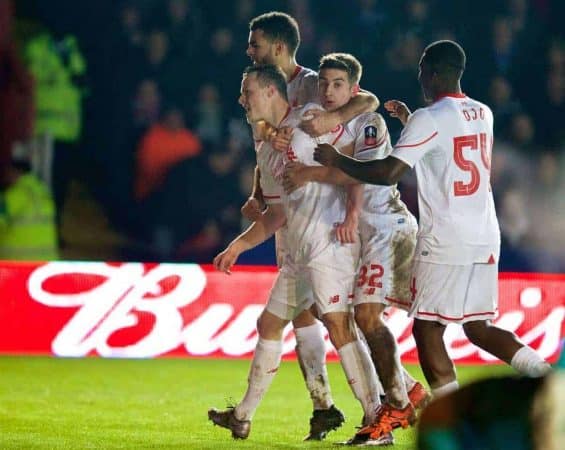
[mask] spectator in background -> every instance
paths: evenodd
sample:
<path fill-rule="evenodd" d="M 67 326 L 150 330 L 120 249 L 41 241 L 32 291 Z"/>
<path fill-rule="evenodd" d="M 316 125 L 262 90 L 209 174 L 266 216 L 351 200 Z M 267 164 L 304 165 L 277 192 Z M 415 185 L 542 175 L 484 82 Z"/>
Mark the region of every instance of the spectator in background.
<path fill-rule="evenodd" d="M 34 130 L 35 135 L 48 135 L 54 139 L 52 178 L 52 187 L 54 195 L 58 228 L 60 222 L 69 183 L 81 162 L 80 147 L 83 114 L 84 78 L 86 71 L 86 63 L 76 39 L 73 35 L 60 36 L 39 26 L 26 42 L 24 52 L 26 61 L 35 81 L 35 98 L 36 118 Z M 60 245 L 64 246 L 65 242 L 60 239 Z"/>
<path fill-rule="evenodd" d="M 159 26 L 166 31 L 169 39 L 171 50 L 171 56 L 182 58 L 191 58 L 198 60 L 201 55 L 201 50 L 206 34 L 206 27 L 203 15 L 197 2 L 189 0 L 168 0 L 164 9 L 165 16 L 159 22 Z M 156 11 L 157 14 L 164 10 L 159 1 L 159 11 Z"/>
<path fill-rule="evenodd" d="M 547 51 L 547 62 L 544 73 L 545 77 L 543 81 L 544 90 L 543 95 L 537 95 L 533 108 L 536 126 L 540 131 L 538 136 L 542 145 L 556 152 L 565 147 L 565 127 L 563 127 L 563 119 L 565 116 L 565 42 L 561 39 L 555 38 L 549 43 Z"/>
<path fill-rule="evenodd" d="M 13 144 L 17 141 L 25 141 L 32 136 L 34 113 L 33 92 L 33 81 L 29 73 L 24 66 L 18 54 L 12 35 L 13 5 L 11 1 L 1 1 L 0 6 L 0 165 L 9 165 L 11 161 Z"/>
<path fill-rule="evenodd" d="M 126 1 L 120 6 L 119 17 L 119 21 L 121 26 L 119 33 L 120 39 L 117 39 L 131 50 L 137 49 L 141 50 L 144 43 L 145 37 L 142 28 L 141 17 L 141 13 L 135 2 L 136 1 Z"/>
<path fill-rule="evenodd" d="M 495 131 L 495 137 L 499 137 L 504 135 L 507 133 L 509 124 L 513 116 L 517 114 L 523 109 L 518 101 L 513 96 L 512 87 L 506 78 L 500 74 L 491 79 L 489 89 L 489 103 L 493 111 L 496 126 Z"/>
<path fill-rule="evenodd" d="M 10 163 L 0 163 L 0 260 L 20 260 L 45 261 L 58 259 L 58 251 L 54 201 L 48 188 L 34 173 L 30 172 L 28 163 L 14 164 Z"/>
<path fill-rule="evenodd" d="M 166 109 L 161 120 L 150 127 L 142 138 L 137 151 L 137 160 L 134 190 L 136 200 L 142 200 L 161 187 L 171 167 L 183 160 L 197 156 L 201 151 L 202 147 L 199 138 L 185 127 L 183 113 L 177 108 L 171 107 Z"/>
<path fill-rule="evenodd" d="M 501 232 L 501 256 L 499 264 L 499 270 L 504 271 L 532 270 L 533 266 L 530 262 L 530 258 L 526 249 L 530 231 L 530 223 L 527 206 L 528 202 L 523 191 L 516 187 L 508 187 L 500 197 L 499 220 Z"/>
<path fill-rule="evenodd" d="M 210 145 L 214 147 L 220 144 L 223 137 L 223 128 L 224 122 L 223 111 L 223 107 L 218 89 L 214 84 L 208 83 L 200 86 L 198 97 L 199 100 L 196 106 L 196 132 L 205 145 Z"/>
<path fill-rule="evenodd" d="M 138 84 L 136 92 L 131 104 L 131 117 L 130 126 L 132 131 L 132 135 L 136 142 L 147 129 L 156 122 L 160 116 L 162 99 L 158 84 L 153 79 L 144 79 Z"/>
<path fill-rule="evenodd" d="M 507 144 L 513 147 L 513 149 L 519 152 L 525 156 L 533 156 L 535 153 L 537 148 L 534 140 L 535 136 L 535 127 L 531 116 L 524 112 L 520 112 L 513 115 L 510 121 L 506 139 Z"/>

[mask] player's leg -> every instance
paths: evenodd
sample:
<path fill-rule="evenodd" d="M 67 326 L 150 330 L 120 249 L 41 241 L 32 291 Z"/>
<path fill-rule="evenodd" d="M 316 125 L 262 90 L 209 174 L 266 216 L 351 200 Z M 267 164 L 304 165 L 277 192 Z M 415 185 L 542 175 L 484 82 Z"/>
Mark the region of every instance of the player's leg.
<path fill-rule="evenodd" d="M 300 367 L 313 404 L 313 411 L 310 421 L 310 428 L 305 440 L 323 440 L 330 431 L 340 427 L 345 420 L 343 413 L 335 406 L 333 401 L 326 364 L 326 345 L 324 337 L 324 330 L 322 324 L 315 318 L 309 308 L 299 314 L 293 321 L 294 331 L 297 344 L 295 349 Z"/>
<path fill-rule="evenodd" d="M 415 319 L 413 326 L 413 335 L 415 339 L 419 358 L 419 362 L 427 382 L 432 389 L 433 394 L 437 396 L 450 392 L 457 389 L 456 372 L 454 364 L 448 354 L 443 338 L 446 326 L 439 322 Z"/>
<path fill-rule="evenodd" d="M 346 247 L 329 252 L 328 258 L 320 257 L 315 261 L 307 268 L 317 308 L 328 331 L 329 336 L 340 357 L 340 361 L 354 395 L 360 402 L 363 408 L 364 415 L 370 420 L 374 417 L 376 408 L 379 403 L 379 394 L 375 372 L 366 346 L 358 337 L 350 314 L 349 297 L 352 290 L 354 271 L 354 252 L 349 253 Z M 336 258 L 336 252 L 342 252 L 342 258 Z"/>
<path fill-rule="evenodd" d="M 522 374 L 532 377 L 544 376 L 550 369 L 550 365 L 532 349 L 521 342 L 514 333 L 495 326 L 488 320 L 472 320 L 463 324 L 464 333 L 472 343 L 492 354 L 513 367 Z M 496 265 L 488 264 L 474 264 L 471 269 L 468 293 L 466 301 L 471 304 L 478 304 L 482 302 L 497 305 L 498 283 L 498 271 Z"/>
<path fill-rule="evenodd" d="M 257 327 L 259 337 L 256 346 L 248 377 L 248 385 L 242 401 L 235 406 L 222 411 L 215 409 L 208 410 L 208 417 L 215 424 L 230 429 L 234 438 L 246 439 L 249 435 L 251 420 L 255 411 L 272 382 L 280 364 L 282 353 L 282 335 L 284 328 L 296 314 L 295 306 L 287 304 L 287 299 L 296 297 L 297 287 L 296 278 L 291 274 L 281 271 L 278 276 L 272 289 L 269 300 L 258 320 Z"/>
<path fill-rule="evenodd" d="M 495 326 L 488 321 L 474 321 L 463 324 L 463 327 L 466 335 L 472 343 L 495 356 L 510 365 L 520 373 L 529 377 L 540 377 L 546 375 L 550 370 L 550 365 L 542 358 L 530 347 L 522 343 L 514 333 L 508 331 Z"/>
<path fill-rule="evenodd" d="M 313 410 L 325 410 L 330 408 L 333 404 L 326 365 L 326 344 L 324 338 L 322 325 L 311 313 L 308 309 L 299 314 L 293 322 L 295 336 L 296 338 L 296 352 L 306 385 L 313 403 Z"/>
<path fill-rule="evenodd" d="M 394 337 L 382 319 L 382 313 L 387 305 L 375 303 L 364 303 L 355 306 L 355 320 L 365 337 L 371 353 L 372 360 L 384 390 L 387 402 L 396 407 L 403 408 L 409 403 L 406 387 L 404 382 L 401 364 L 396 342 Z"/>
<path fill-rule="evenodd" d="M 367 340 L 375 366 L 380 379 L 380 372 L 388 373 L 386 382 L 381 379 L 383 386 L 387 385 L 393 398 L 388 402 L 404 404 L 404 390 L 410 393 L 410 401 L 416 408 L 423 407 L 430 397 L 423 385 L 417 382 L 401 365 L 395 339 L 386 324 L 383 313 L 386 307 L 391 306 L 402 309 L 408 309 L 411 296 L 411 274 L 413 255 L 416 241 L 417 225 L 414 217 L 404 214 L 365 216 L 360 224 L 362 251 L 360 268 L 357 278 L 353 303 L 355 307 L 355 318 L 363 334 L 367 333 Z M 396 387 L 401 381 L 405 382 L 403 388 Z M 392 352 L 383 353 L 383 349 L 392 349 Z"/>

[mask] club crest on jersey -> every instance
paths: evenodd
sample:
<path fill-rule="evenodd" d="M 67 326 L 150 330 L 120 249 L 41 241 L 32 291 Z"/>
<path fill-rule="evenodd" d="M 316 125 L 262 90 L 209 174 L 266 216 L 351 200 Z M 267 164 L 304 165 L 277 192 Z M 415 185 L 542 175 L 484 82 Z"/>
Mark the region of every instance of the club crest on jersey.
<path fill-rule="evenodd" d="M 377 142 L 377 130 L 375 126 L 369 125 L 371 126 L 366 126 L 364 130 L 365 140 L 365 145 L 368 146 L 372 146 L 376 144 Z"/>

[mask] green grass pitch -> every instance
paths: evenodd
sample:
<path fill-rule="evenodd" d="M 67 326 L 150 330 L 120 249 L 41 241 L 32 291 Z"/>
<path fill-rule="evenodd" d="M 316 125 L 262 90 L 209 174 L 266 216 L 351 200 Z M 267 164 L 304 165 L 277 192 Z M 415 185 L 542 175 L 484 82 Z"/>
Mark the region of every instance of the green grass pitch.
<path fill-rule="evenodd" d="M 172 449 L 240 449 L 335 448 L 335 444 L 352 436 L 363 415 L 348 386 L 338 363 L 328 364 L 334 401 L 348 418 L 342 428 L 329 434 L 325 442 L 303 443 L 302 439 L 307 431 L 312 407 L 296 362 L 283 362 L 270 390 L 255 415 L 250 436 L 246 441 L 233 441 L 228 430 L 213 426 L 207 420 L 207 409 L 212 406 L 223 408 L 229 400 L 239 400 L 245 389 L 249 360 L 158 359 L 150 360 L 127 360 L 92 358 L 71 359 L 0 356 L 0 449 L 110 449 L 114 448 L 133 449 L 153 448 Z M 512 369 L 500 365 L 458 367 L 458 375 L 462 384 L 481 377 L 512 373 Z M 414 449 L 414 429 L 395 431 L 396 449 Z M 407 366 L 408 370 L 422 381 L 422 374 L 417 366 Z"/>

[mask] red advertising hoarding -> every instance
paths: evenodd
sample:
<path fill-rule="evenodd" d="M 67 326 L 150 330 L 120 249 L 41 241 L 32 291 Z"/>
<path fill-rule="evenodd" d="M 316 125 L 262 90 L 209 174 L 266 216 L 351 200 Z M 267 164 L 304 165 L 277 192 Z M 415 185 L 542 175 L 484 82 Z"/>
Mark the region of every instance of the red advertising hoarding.
<path fill-rule="evenodd" d="M 0 287 L 2 294 L 0 305 L 0 354 L 39 354 L 66 357 L 98 356 L 105 357 L 148 358 L 161 356 L 190 357 L 250 357 L 257 339 L 255 325 L 276 275 L 276 268 L 243 266 L 236 267 L 231 276 L 215 271 L 212 267 L 192 264 L 169 264 L 70 262 L 31 263 L 0 262 Z M 496 321 L 498 325 L 515 333 L 548 360 L 553 361 L 558 357 L 560 342 L 564 336 L 565 296 L 565 275 L 533 274 L 501 274 L 499 281 L 499 316 Z M 465 338 L 460 326 L 448 326 L 445 337 L 450 354 L 456 362 L 479 363 L 494 361 L 492 356 L 478 349 Z M 403 362 L 417 362 L 415 344 L 411 332 L 412 321 L 400 310 L 390 309 L 387 321 L 398 342 Z M 283 352 L 286 358 L 293 358 L 295 342 L 292 330 L 289 326 L 285 332 Z M 336 359 L 335 350 L 327 340 L 328 356 Z"/>

